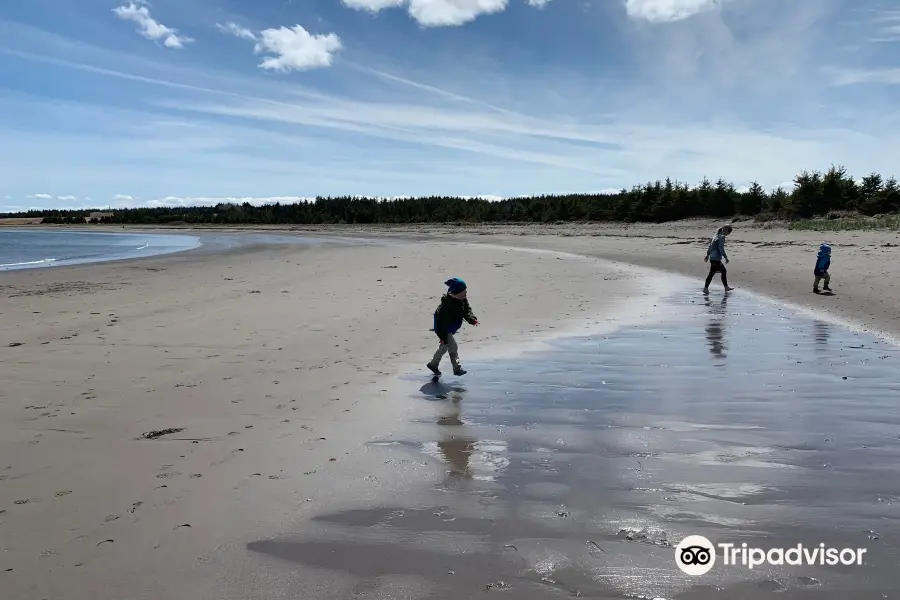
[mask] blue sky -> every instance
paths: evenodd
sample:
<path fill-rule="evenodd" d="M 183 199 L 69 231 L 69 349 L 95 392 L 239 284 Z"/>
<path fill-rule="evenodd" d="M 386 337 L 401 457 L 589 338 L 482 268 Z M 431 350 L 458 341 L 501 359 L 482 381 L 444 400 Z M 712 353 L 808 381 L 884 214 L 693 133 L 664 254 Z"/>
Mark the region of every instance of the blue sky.
<path fill-rule="evenodd" d="M 802 169 L 824 169 L 836 162 L 860 177 L 872 171 L 892 175 L 900 145 L 900 11 L 890 0 L 184 0 L 143 2 L 94 0 L 7 0 L 0 4 L 0 212 L 40 207 L 128 206 L 216 203 L 226 198 L 260 202 L 326 195 L 404 196 L 432 194 L 502 196 L 613 189 L 667 176 L 692 183 L 722 176 L 742 186 L 755 179 L 769 189 L 789 181 Z"/>

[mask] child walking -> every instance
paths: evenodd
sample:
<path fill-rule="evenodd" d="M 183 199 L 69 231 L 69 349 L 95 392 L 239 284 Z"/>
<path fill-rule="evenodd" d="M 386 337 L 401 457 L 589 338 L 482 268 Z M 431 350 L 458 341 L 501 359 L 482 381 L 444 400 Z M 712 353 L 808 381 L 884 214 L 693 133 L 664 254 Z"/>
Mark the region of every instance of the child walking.
<path fill-rule="evenodd" d="M 824 280 L 823 291 L 832 291 L 829 286 L 830 280 L 830 276 L 828 272 L 831 260 L 831 246 L 826 243 L 822 243 L 818 251 L 817 260 L 814 269 L 814 284 L 813 293 L 820 293 L 819 286 L 820 281 Z"/>
<path fill-rule="evenodd" d="M 722 262 L 723 260 L 727 264 L 729 260 L 725 251 L 725 237 L 734 230 L 729 224 L 719 228 L 710 243 L 704 261 L 710 263 L 710 269 L 706 279 L 703 292 L 708 293 L 710 284 L 716 272 L 720 272 L 723 285 L 726 291 L 730 291 L 734 289 L 727 284 L 727 270 Z"/>
<path fill-rule="evenodd" d="M 459 376 L 466 374 L 459 361 L 457 344 L 453 335 L 458 332 L 462 325 L 463 320 L 474 326 L 479 324 L 467 300 L 467 284 L 461 279 L 455 277 L 444 282 L 448 287 L 448 291 L 441 299 L 440 304 L 434 313 L 434 331 L 439 340 L 440 344 L 431 361 L 426 366 L 437 376 L 441 375 L 439 366 L 444 354 L 449 352 L 450 359 L 453 366 L 454 375 Z"/>

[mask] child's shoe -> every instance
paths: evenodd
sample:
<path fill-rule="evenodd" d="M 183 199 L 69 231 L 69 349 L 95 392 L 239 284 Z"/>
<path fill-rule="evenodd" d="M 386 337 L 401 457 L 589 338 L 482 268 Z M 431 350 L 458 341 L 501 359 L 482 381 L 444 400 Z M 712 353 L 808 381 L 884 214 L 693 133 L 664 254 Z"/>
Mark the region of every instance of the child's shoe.
<path fill-rule="evenodd" d="M 441 371 L 435 366 L 430 363 L 429 362 L 426 366 L 434 375 L 439 376 L 441 375 Z"/>
<path fill-rule="evenodd" d="M 454 371 L 453 371 L 455 376 L 462 376 L 464 375 L 468 372 L 465 370 L 460 366 L 456 367 L 454 367 Z"/>
<path fill-rule="evenodd" d="M 829 284 L 825 283 L 823 287 L 824 291 L 828 291 L 828 292 L 832 291 L 832 290 L 829 285 Z"/>
<path fill-rule="evenodd" d="M 818 294 L 820 293 L 820 291 L 818 287 L 814 287 L 813 289 L 813 293 Z M 827 288 L 826 288 L 824 289 L 829 289 Z"/>

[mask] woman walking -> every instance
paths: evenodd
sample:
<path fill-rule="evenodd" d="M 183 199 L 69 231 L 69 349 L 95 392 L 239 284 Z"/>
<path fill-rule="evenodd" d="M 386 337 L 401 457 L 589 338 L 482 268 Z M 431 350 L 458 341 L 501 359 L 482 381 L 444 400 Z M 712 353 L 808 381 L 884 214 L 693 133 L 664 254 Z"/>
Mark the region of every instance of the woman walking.
<path fill-rule="evenodd" d="M 714 276 L 717 272 L 721 272 L 721 279 L 726 292 L 734 289 L 727 284 L 727 270 L 722 261 L 727 264 L 729 260 L 725 251 L 725 237 L 734 230 L 729 224 L 718 229 L 714 237 L 708 247 L 706 256 L 704 262 L 710 262 L 710 269 L 705 282 L 704 293 L 708 293 L 710 284 Z"/>

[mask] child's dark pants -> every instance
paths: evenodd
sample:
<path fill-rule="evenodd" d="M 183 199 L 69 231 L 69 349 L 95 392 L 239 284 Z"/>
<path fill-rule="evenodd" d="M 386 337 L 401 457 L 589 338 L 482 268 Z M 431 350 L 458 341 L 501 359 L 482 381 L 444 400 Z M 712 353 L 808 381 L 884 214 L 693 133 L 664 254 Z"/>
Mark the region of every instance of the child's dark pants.
<path fill-rule="evenodd" d="M 710 260 L 710 270 L 705 283 L 705 288 L 708 288 L 716 272 L 721 272 L 721 279 L 724 286 L 728 288 L 727 279 L 727 270 L 722 261 L 716 260 Z"/>

